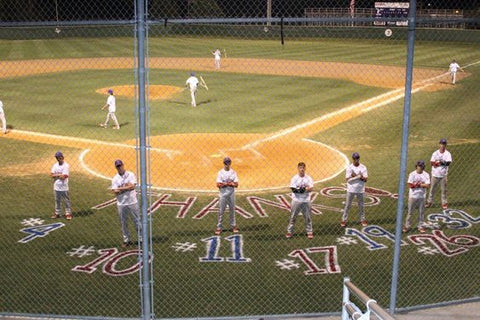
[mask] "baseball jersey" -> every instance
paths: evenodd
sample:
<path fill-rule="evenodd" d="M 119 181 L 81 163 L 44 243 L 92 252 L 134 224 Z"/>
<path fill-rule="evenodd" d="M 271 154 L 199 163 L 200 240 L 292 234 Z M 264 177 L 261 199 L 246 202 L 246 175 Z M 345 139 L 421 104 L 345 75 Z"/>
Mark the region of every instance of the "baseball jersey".
<path fill-rule="evenodd" d="M 365 191 L 365 181 L 364 181 L 360 179 L 352 179 L 347 181 L 347 192 L 354 193 L 364 193 Z M 346 179 L 351 178 L 352 174 L 357 175 L 361 173 L 364 178 L 368 178 L 368 172 L 366 166 L 360 163 L 357 167 L 353 163 L 348 166 L 348 167 L 346 171 Z"/>
<path fill-rule="evenodd" d="M 453 73 L 457 72 L 460 67 L 458 63 L 454 62 L 455 63 L 451 63 L 449 66 L 449 71 Z"/>
<path fill-rule="evenodd" d="M 306 174 L 302 177 L 298 174 L 297 174 L 291 179 L 290 186 L 292 188 L 301 188 L 301 187 L 305 188 L 307 187 L 312 188 L 313 186 L 313 180 L 311 177 Z M 292 192 L 292 198 L 294 201 L 301 202 L 310 202 L 310 192 L 308 191 L 303 192 L 305 193 L 296 193 Z"/>
<path fill-rule="evenodd" d="M 442 154 L 440 150 L 436 150 L 432 155 L 430 162 L 431 161 L 439 161 L 452 162 L 452 157 L 449 151 L 445 150 Z M 432 166 L 432 175 L 433 177 L 442 178 L 448 175 L 448 166 L 439 165 L 441 166 L 436 167 Z"/>
<path fill-rule="evenodd" d="M 221 56 L 221 52 L 219 50 L 215 50 L 213 54 L 214 54 L 214 59 L 216 60 L 220 60 Z"/>
<path fill-rule="evenodd" d="M 116 101 L 115 96 L 111 95 L 109 95 L 109 97 L 107 99 L 107 103 L 109 106 L 108 111 L 111 112 L 116 112 Z"/>
<path fill-rule="evenodd" d="M 3 104 L 1 100 L 0 102 L 0 113 L 4 113 L 3 106 Z"/>
<path fill-rule="evenodd" d="M 425 170 L 421 173 L 417 173 L 417 171 L 415 170 L 409 174 L 408 181 L 406 182 L 410 183 L 415 184 L 419 182 L 423 184 L 430 184 L 430 179 L 429 175 Z M 409 198 L 415 198 L 417 199 L 426 197 L 426 188 L 416 187 L 418 188 L 409 188 Z"/>
<path fill-rule="evenodd" d="M 188 78 L 186 82 L 186 86 L 187 84 L 192 92 L 193 91 L 196 90 L 199 83 L 199 79 L 194 76 L 192 76 Z"/>
<path fill-rule="evenodd" d="M 69 175 L 69 165 L 65 162 L 61 165 L 57 162 L 52 166 L 51 171 L 52 174 L 56 174 Z M 67 191 L 69 190 L 68 183 L 68 177 L 65 179 L 55 178 L 54 181 L 54 190 L 57 191 Z"/>
<path fill-rule="evenodd" d="M 113 177 L 112 182 L 112 189 L 117 189 L 124 186 L 129 183 L 135 185 L 136 185 L 136 178 L 133 173 L 129 171 L 125 171 L 123 175 L 117 174 Z M 117 194 L 117 205 L 129 205 L 137 203 L 137 199 L 136 190 L 135 189 L 127 191 Z"/>
<path fill-rule="evenodd" d="M 219 183 L 223 183 L 234 182 L 238 183 L 239 179 L 237 174 L 234 170 L 230 168 L 228 171 L 223 168 L 218 172 L 216 182 Z M 219 188 L 220 196 L 229 194 L 233 193 L 235 188 L 234 187 L 226 186 L 228 187 Z"/>

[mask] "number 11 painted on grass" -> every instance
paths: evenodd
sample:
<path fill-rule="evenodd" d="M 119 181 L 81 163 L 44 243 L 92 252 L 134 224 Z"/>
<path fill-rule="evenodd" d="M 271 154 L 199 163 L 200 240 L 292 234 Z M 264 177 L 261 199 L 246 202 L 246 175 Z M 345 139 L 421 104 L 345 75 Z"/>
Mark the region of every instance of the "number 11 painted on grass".
<path fill-rule="evenodd" d="M 223 258 L 218 256 L 220 246 L 221 236 L 215 236 L 203 239 L 200 241 L 206 242 L 207 256 L 199 258 L 200 262 L 224 262 L 222 261 L 238 263 L 245 262 L 251 262 L 251 258 L 245 258 L 243 254 L 243 239 L 242 235 L 234 235 L 223 238 L 231 243 L 232 257 Z"/>

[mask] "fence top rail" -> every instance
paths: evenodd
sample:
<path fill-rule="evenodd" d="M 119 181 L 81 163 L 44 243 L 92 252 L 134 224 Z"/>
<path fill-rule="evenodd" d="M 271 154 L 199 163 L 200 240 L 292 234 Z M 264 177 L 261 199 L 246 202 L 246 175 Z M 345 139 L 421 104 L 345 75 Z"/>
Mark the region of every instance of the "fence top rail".
<path fill-rule="evenodd" d="M 350 281 L 347 277 L 344 281 L 344 285 L 348 288 L 349 291 L 359 298 L 361 302 L 365 304 L 369 309 L 384 320 L 395 320 L 395 318 L 385 311 L 382 307 L 378 305 L 376 301 L 372 299 L 365 293 Z"/>

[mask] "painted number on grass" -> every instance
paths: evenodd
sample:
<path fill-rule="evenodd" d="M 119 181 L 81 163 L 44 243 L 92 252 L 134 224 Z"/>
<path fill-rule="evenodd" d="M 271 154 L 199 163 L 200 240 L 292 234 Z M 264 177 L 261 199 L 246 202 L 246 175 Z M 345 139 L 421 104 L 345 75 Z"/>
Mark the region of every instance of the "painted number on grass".
<path fill-rule="evenodd" d="M 109 248 L 107 249 L 101 249 L 97 252 L 101 255 L 96 259 L 84 265 L 79 265 L 74 267 L 72 271 L 82 272 L 91 274 L 91 273 L 95 272 L 100 265 L 103 265 L 102 272 L 110 276 L 123 276 L 132 274 L 137 272 L 142 266 L 141 259 L 140 250 L 131 250 L 119 253 L 117 248 Z M 118 269 L 117 264 L 123 259 L 131 256 L 135 257 L 136 263 L 129 267 L 122 269 Z M 151 256 L 149 260 L 151 262 Z"/>
<path fill-rule="evenodd" d="M 22 243 L 26 243 L 30 241 L 35 239 L 45 237 L 51 232 L 64 226 L 66 225 L 63 223 L 53 223 L 53 224 L 37 226 L 20 229 L 20 231 L 29 234 L 28 236 L 18 241 L 18 242 Z"/>
<path fill-rule="evenodd" d="M 467 252 L 469 250 L 468 247 L 474 247 L 480 245 L 480 239 L 474 236 L 470 235 L 460 235 L 449 237 L 447 237 L 441 230 L 437 230 L 430 234 L 414 235 L 408 236 L 409 240 L 413 243 L 419 245 L 423 245 L 427 241 L 434 245 L 438 250 L 442 254 L 448 257 L 450 257 Z M 452 249 L 447 246 L 450 245 L 459 246 L 459 248 Z"/>
<path fill-rule="evenodd" d="M 206 243 L 206 256 L 198 258 L 200 262 L 232 262 L 236 263 L 251 262 L 251 258 L 245 258 L 243 252 L 243 239 L 242 235 L 234 235 L 223 238 L 231 243 L 231 248 L 232 256 L 227 258 L 219 257 L 219 252 L 221 241 L 221 236 L 215 236 L 207 238 L 200 240 Z"/>
<path fill-rule="evenodd" d="M 302 262 L 309 270 L 304 271 L 304 275 L 312 275 L 329 274 L 342 273 L 339 264 L 338 266 L 337 251 L 337 246 L 326 246 L 324 247 L 315 247 L 303 249 L 298 249 L 293 251 L 289 253 L 289 256 L 299 258 Z M 319 267 L 312 259 L 309 255 L 309 253 L 325 253 L 325 258 L 324 262 L 325 264 L 325 268 Z"/>

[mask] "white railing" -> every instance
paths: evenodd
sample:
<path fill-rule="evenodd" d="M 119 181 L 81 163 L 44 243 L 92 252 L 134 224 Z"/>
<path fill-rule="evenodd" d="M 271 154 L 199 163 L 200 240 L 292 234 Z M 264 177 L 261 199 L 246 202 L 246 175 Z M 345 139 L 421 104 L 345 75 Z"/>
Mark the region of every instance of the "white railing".
<path fill-rule="evenodd" d="M 371 313 L 376 315 L 377 319 L 386 320 L 395 320 L 395 318 L 385 311 L 382 307 L 378 305 L 376 301 L 367 296 L 364 292 L 351 282 L 349 278 L 344 278 L 343 293 L 342 320 L 348 320 L 352 319 L 357 320 L 369 320 Z M 354 294 L 367 308 L 366 312 L 364 312 L 352 302 L 350 300 L 350 293 Z"/>

